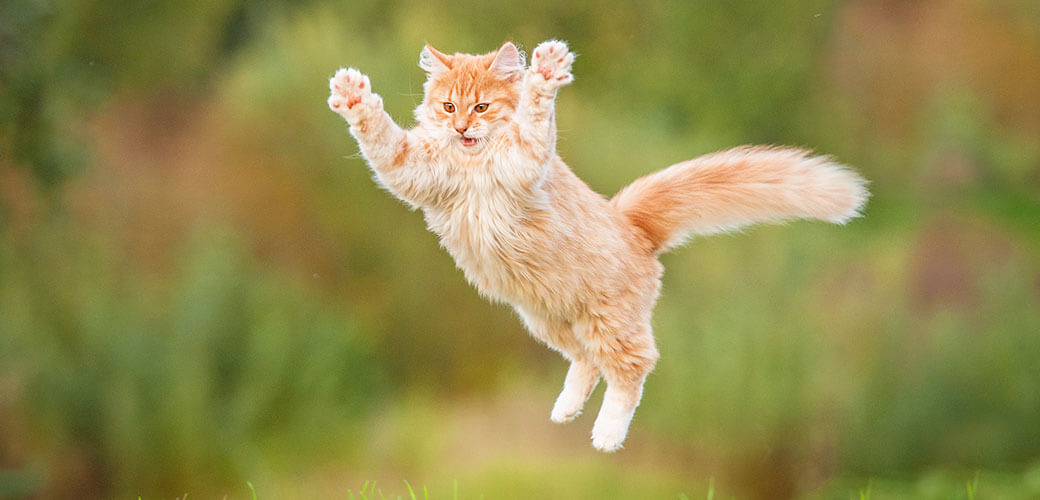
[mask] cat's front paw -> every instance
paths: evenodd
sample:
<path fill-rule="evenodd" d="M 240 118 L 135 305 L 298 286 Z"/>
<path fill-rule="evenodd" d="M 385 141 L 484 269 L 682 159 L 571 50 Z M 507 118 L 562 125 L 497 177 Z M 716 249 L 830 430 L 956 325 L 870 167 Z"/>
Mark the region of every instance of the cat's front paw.
<path fill-rule="evenodd" d="M 575 55 L 569 51 L 567 46 L 563 41 L 551 40 L 539 44 L 533 52 L 530 73 L 535 84 L 539 84 L 552 89 L 561 87 L 573 81 L 571 70 Z"/>
<path fill-rule="evenodd" d="M 354 68 L 345 69 L 340 68 L 330 80 L 330 96 L 328 100 L 329 107 L 352 123 L 361 118 L 367 113 L 380 110 L 382 106 L 381 98 L 372 92 L 369 78 Z"/>

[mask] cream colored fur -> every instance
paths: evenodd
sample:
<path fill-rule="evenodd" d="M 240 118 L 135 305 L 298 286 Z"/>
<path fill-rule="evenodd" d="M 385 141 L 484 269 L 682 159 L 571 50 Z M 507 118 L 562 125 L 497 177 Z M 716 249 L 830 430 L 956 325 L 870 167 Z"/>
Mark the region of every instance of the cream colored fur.
<path fill-rule="evenodd" d="M 573 80 L 570 70 L 574 57 L 563 42 L 547 41 L 535 48 L 529 68 L 512 42 L 485 55 L 444 54 L 428 46 L 420 53 L 420 66 L 428 73 L 424 101 L 415 111 L 418 126 L 404 131 L 383 110 L 381 98 L 372 92 L 369 79 L 354 69 L 340 69 L 330 81 L 329 107 L 346 119 L 379 184 L 411 206 L 421 209 L 429 226 L 469 280 L 485 297 L 513 305 L 534 337 L 559 352 L 572 363 L 550 416 L 554 422 L 566 422 L 578 415 L 601 376 L 607 382 L 606 394 L 592 431 L 593 447 L 608 452 L 620 449 L 642 394 L 643 382 L 659 357 L 651 330 L 651 312 L 659 292 L 662 267 L 656 256 L 689 236 L 729 230 L 757 222 L 811 217 L 841 223 L 856 215 L 868 196 L 864 180 L 845 167 L 795 148 L 743 147 L 700 157 L 643 177 L 609 200 L 588 188 L 556 154 L 555 92 Z"/>

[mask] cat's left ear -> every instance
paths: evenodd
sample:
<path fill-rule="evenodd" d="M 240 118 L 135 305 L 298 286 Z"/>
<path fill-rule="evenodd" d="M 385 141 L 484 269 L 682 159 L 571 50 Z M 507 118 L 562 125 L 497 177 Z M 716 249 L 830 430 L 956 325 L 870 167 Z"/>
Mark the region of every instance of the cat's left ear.
<path fill-rule="evenodd" d="M 506 42 L 497 52 L 495 57 L 489 68 L 510 80 L 514 80 L 518 79 L 522 76 L 525 66 L 525 60 L 523 55 L 512 42 Z"/>

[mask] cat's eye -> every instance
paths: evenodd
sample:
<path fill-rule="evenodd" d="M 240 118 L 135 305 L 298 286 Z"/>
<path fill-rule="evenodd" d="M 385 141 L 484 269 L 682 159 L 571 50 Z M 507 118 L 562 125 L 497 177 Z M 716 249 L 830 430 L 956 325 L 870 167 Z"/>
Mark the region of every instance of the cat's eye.
<path fill-rule="evenodd" d="M 455 111 L 455 106 L 453 103 L 449 102 L 444 102 L 443 105 L 445 111 L 449 113 L 454 113 Z"/>
<path fill-rule="evenodd" d="M 488 110 L 489 104 L 487 103 L 480 103 L 474 106 L 474 111 L 478 113 L 482 113 Z"/>

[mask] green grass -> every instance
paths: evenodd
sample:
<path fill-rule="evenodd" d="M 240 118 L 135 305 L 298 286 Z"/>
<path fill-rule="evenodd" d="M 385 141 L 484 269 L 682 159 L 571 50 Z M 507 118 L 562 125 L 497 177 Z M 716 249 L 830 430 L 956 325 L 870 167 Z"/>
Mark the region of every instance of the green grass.
<path fill-rule="evenodd" d="M 1037 481 L 1040 471 L 1038 467 L 1018 476 L 987 473 L 987 480 L 979 480 L 984 475 L 982 471 L 977 471 L 966 479 L 964 474 L 930 474 L 914 480 L 895 481 L 878 479 L 869 479 L 865 485 L 848 493 L 849 500 L 975 500 L 979 498 L 1028 499 L 1039 493 Z M 407 480 L 401 481 L 405 489 L 404 494 L 386 493 L 376 480 L 367 480 L 356 493 L 349 488 L 343 496 L 329 498 L 347 500 L 431 500 L 431 493 L 425 485 L 419 491 Z M 552 496 L 538 497 L 538 493 L 518 489 L 507 481 L 503 481 L 497 490 L 486 491 L 474 498 L 565 498 Z M 595 496 L 581 496 L 578 498 L 637 498 L 641 499 L 670 498 L 668 494 L 648 493 L 644 491 L 615 494 L 606 492 L 599 493 Z M 716 500 L 715 478 L 709 478 L 705 494 L 692 497 L 685 493 L 678 493 L 673 496 L 679 500 Z M 812 494 L 800 498 L 841 498 L 840 487 Z M 432 498 L 448 498 L 455 500 L 474 497 L 460 497 L 459 480 L 453 480 L 451 484 L 451 497 L 435 496 Z M 258 500 L 259 496 L 252 482 L 246 481 L 251 500 Z M 186 494 L 176 498 L 180 500 L 187 500 L 190 496 Z M 725 498 L 741 498 L 737 495 Z"/>
<path fill-rule="evenodd" d="M 802 496 L 807 500 L 819 500 L 835 498 L 848 498 L 852 500 L 968 500 L 995 498 L 1013 500 L 1027 500 L 1040 498 L 1040 462 L 1017 471 L 994 471 L 978 470 L 974 472 L 941 470 L 934 470 L 912 478 L 890 478 L 877 476 L 861 482 L 862 486 L 850 486 L 857 481 L 839 478 L 833 480 L 819 490 Z"/>
<path fill-rule="evenodd" d="M 980 471 L 970 474 L 936 472 L 911 480 L 869 479 L 864 486 L 845 491 L 849 500 L 975 500 L 981 498 L 1019 499 L 1026 500 L 1040 495 L 1040 465 L 1019 474 L 987 473 Z M 552 488 L 539 489 L 535 491 L 518 489 L 507 480 L 502 480 L 497 490 L 486 491 L 475 498 L 668 498 L 673 497 L 679 500 L 716 499 L 716 487 L 714 478 L 708 478 L 705 494 L 692 496 L 682 492 L 674 495 L 663 493 L 643 491 L 605 491 L 590 495 L 571 496 L 565 493 L 558 497 L 538 495 L 553 494 Z M 431 496 L 427 488 L 423 486 L 421 498 L 408 481 L 403 481 L 408 495 L 385 495 L 377 486 L 375 481 L 366 481 L 357 496 L 350 490 L 347 495 L 348 500 L 429 500 Z M 819 498 L 842 498 L 843 481 L 837 480 L 822 490 L 799 497 L 807 500 Z M 458 480 L 452 482 L 452 500 L 460 500 Z M 742 498 L 738 493 L 724 498 Z"/>
<path fill-rule="evenodd" d="M 376 485 L 376 481 L 366 481 L 363 485 L 356 498 L 352 490 L 348 490 L 347 494 L 349 500 L 387 500 L 388 497 Z M 396 500 L 403 500 L 406 498 L 409 500 L 421 500 L 409 482 L 406 480 L 403 481 L 408 493 L 407 497 L 398 496 L 389 498 L 396 498 Z M 458 500 L 458 484 L 456 480 L 453 483 L 453 500 Z M 430 496 L 426 486 L 423 486 L 422 493 L 422 500 L 429 500 Z"/>

